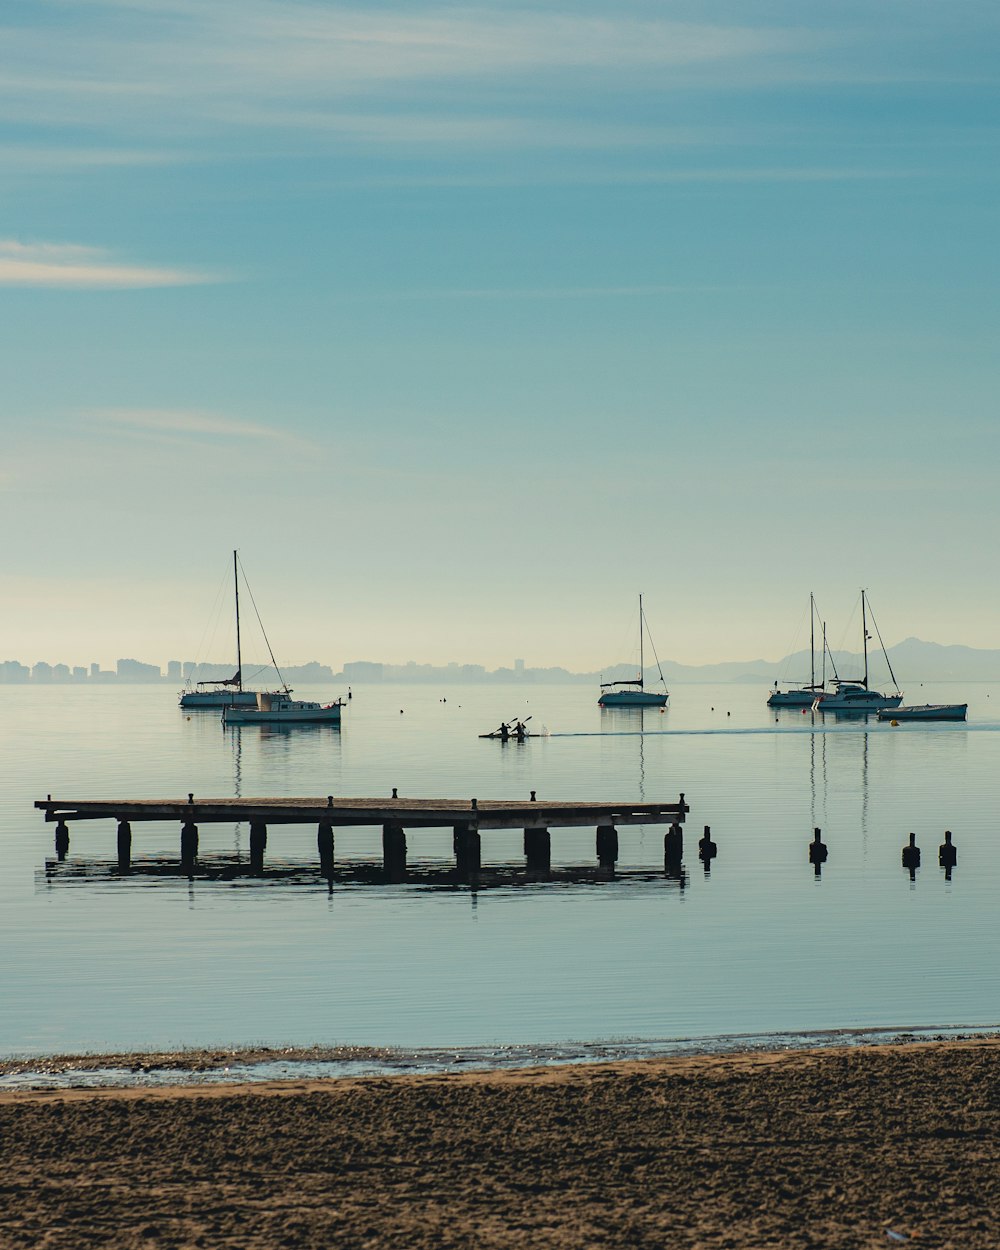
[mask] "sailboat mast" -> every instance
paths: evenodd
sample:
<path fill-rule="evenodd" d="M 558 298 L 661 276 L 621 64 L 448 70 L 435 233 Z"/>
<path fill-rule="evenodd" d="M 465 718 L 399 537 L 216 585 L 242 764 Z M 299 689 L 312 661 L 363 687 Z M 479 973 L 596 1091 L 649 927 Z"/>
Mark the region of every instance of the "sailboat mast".
<path fill-rule="evenodd" d="M 825 692 L 826 680 L 825 674 L 826 670 L 826 653 L 827 649 L 826 632 L 826 624 L 825 620 L 822 625 L 823 648 L 822 665 L 823 687 Z"/>
<path fill-rule="evenodd" d="M 238 690 L 242 692 L 242 674 L 240 626 L 238 575 L 238 563 L 237 550 L 233 550 L 234 572 L 235 610 L 236 629 L 237 673 Z"/>
<path fill-rule="evenodd" d="M 643 640 L 644 621 L 643 616 L 642 595 L 640 592 L 639 597 L 639 649 L 640 653 L 639 660 L 639 687 L 641 691 L 644 687 L 644 663 Z"/>
<path fill-rule="evenodd" d="M 814 636 L 815 630 L 815 613 L 814 596 L 811 591 L 810 598 L 810 637 L 811 667 L 810 688 L 815 690 L 815 640 Z"/>
<path fill-rule="evenodd" d="M 862 588 L 861 595 L 862 621 L 863 629 L 864 669 L 864 679 L 863 684 L 866 689 L 868 688 L 868 666 L 867 643 L 868 638 L 867 629 L 865 598 L 865 592 Z"/>

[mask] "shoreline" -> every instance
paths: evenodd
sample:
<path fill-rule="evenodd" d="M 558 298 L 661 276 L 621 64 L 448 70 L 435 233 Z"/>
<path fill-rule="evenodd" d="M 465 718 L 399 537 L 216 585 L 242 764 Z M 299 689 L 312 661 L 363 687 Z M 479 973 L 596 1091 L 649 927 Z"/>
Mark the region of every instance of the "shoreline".
<path fill-rule="evenodd" d="M 0 1211 L 0 1242 L 10 1247 L 235 1245 L 255 1250 L 281 1244 L 440 1247 L 598 1246 L 857 1247 L 914 1239 L 923 1247 L 1000 1245 L 1000 1037 L 939 1041 L 694 1055 L 502 1070 L 119 1089 L 8 1090 L 0 1094 L 0 1134 L 5 1143 L 5 1201 Z"/>
<path fill-rule="evenodd" d="M 0 1057 L 0 1089 L 31 1088 L 34 1077 L 38 1088 L 70 1088 L 73 1077 L 104 1077 L 108 1086 L 142 1085 L 143 1078 L 156 1078 L 161 1084 L 181 1084 L 186 1075 L 211 1080 L 275 1081 L 275 1068 L 293 1068 L 286 1079 L 348 1079 L 354 1076 L 387 1076 L 478 1071 L 509 1071 L 524 1068 L 552 1068 L 565 1065 L 608 1064 L 699 1056 L 755 1054 L 907 1044 L 927 1044 L 1000 1038 L 1000 1025 L 983 1026 L 838 1029 L 772 1034 L 730 1034 L 670 1039 L 615 1039 L 587 1042 L 406 1047 L 347 1045 L 220 1045 L 167 1050 L 25 1054 Z M 101 1079 L 95 1079 L 89 1087 L 102 1088 Z"/>

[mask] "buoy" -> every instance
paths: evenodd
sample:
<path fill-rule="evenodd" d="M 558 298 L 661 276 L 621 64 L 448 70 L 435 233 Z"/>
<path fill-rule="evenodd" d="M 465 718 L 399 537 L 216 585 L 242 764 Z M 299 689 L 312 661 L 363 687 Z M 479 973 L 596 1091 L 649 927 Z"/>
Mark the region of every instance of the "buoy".
<path fill-rule="evenodd" d="M 894 719 L 889 723 L 894 727 L 898 727 L 899 723 L 898 720 Z"/>

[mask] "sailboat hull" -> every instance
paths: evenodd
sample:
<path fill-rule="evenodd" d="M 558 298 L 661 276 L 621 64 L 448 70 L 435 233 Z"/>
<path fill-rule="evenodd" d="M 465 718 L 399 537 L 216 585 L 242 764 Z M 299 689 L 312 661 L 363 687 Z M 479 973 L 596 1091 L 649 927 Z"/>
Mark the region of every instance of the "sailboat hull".
<path fill-rule="evenodd" d="M 822 713 L 853 712 L 870 713 L 883 709 L 900 707 L 903 695 L 889 695 L 859 687 L 842 688 L 837 693 L 822 696 L 816 700 L 815 709 Z"/>
<path fill-rule="evenodd" d="M 257 707 L 257 691 L 184 691 L 179 698 L 179 707 L 189 709 L 196 708 L 217 709 L 227 707 Z"/>
<path fill-rule="evenodd" d="M 597 700 L 600 707 L 664 707 L 668 700 L 668 695 L 637 690 L 635 691 L 615 691 L 604 694 Z"/>
<path fill-rule="evenodd" d="M 339 703 L 327 705 L 295 700 L 278 702 L 266 708 L 227 708 L 223 715 L 226 725 L 261 724 L 330 724 L 339 726 L 341 722 L 341 707 Z"/>
<path fill-rule="evenodd" d="M 767 705 L 771 707 L 785 707 L 806 708 L 811 707 L 822 691 L 807 689 L 800 690 L 774 691 L 767 700 Z"/>

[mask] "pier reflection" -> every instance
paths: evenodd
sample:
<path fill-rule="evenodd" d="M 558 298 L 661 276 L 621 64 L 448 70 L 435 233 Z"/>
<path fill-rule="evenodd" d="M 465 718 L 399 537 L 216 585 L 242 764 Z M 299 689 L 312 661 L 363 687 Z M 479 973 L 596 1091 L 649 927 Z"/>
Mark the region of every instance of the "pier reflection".
<path fill-rule="evenodd" d="M 198 882 L 221 885 L 321 887 L 326 892 L 336 887 L 406 885 L 411 887 L 478 891 L 510 887 L 553 888 L 626 885 L 630 883 L 670 883 L 683 891 L 687 883 L 687 872 L 680 863 L 665 870 L 572 865 L 540 873 L 526 867 L 508 864 L 484 867 L 474 874 L 438 863 L 409 863 L 402 881 L 375 861 L 340 861 L 331 870 L 314 861 L 273 858 L 261 867 L 231 853 L 200 857 L 195 863 L 183 864 L 174 859 L 151 857 L 134 859 L 123 873 L 116 859 L 47 859 L 35 882 L 40 889 L 87 886 L 150 887 L 159 883 Z"/>

